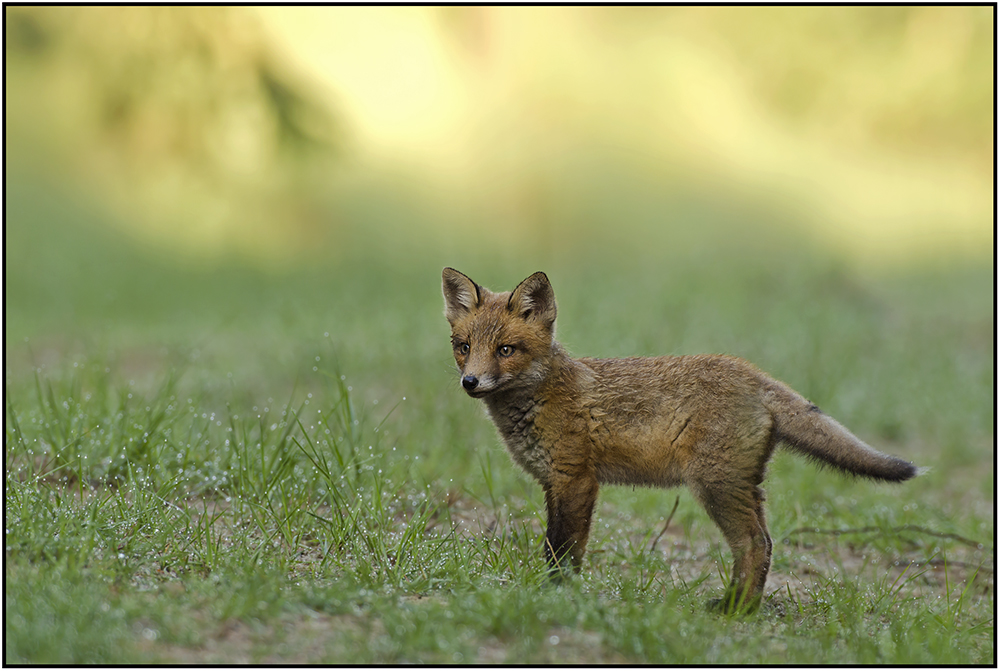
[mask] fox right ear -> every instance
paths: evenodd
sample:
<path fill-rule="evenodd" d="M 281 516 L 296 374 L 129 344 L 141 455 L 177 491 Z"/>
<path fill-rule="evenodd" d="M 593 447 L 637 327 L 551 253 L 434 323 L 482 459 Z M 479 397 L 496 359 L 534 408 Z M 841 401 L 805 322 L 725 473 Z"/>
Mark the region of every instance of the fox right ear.
<path fill-rule="evenodd" d="M 508 300 L 508 310 L 517 313 L 522 319 L 531 319 L 540 321 L 551 332 L 555 321 L 557 309 L 553 290 L 547 276 L 542 272 L 536 272 L 518 285 L 511 294 Z"/>
<path fill-rule="evenodd" d="M 467 276 L 451 268 L 445 267 L 442 273 L 442 287 L 445 300 L 445 315 L 449 323 L 453 323 L 466 314 L 479 306 L 481 298 L 479 286 Z"/>

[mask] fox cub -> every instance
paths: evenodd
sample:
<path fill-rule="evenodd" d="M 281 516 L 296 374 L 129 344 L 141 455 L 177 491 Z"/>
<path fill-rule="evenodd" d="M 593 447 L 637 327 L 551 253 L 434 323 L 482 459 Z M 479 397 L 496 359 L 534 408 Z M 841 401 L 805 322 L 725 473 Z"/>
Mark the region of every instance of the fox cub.
<path fill-rule="evenodd" d="M 685 484 L 721 529 L 735 560 L 725 598 L 715 604 L 726 610 L 755 607 L 760 602 L 770 564 L 771 542 L 765 522 L 762 484 L 768 459 L 779 443 L 850 474 L 896 482 L 915 476 L 915 465 L 871 448 L 784 383 L 774 380 L 749 363 L 731 356 L 709 355 L 614 359 L 573 358 L 553 339 L 557 305 L 548 277 L 540 271 L 523 280 L 512 292 L 492 293 L 455 269 L 445 268 L 442 275 L 447 320 L 462 387 L 469 396 L 483 400 L 513 459 L 543 486 L 547 510 L 546 555 L 555 572 L 569 563 L 578 571 L 584 554 L 600 483 L 669 487 Z"/>

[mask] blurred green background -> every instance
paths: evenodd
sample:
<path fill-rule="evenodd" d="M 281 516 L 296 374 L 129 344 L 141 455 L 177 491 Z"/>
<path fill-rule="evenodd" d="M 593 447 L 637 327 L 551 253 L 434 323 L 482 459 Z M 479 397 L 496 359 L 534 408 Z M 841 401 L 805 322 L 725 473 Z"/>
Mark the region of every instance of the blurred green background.
<path fill-rule="evenodd" d="M 952 356 L 991 360 L 993 216 L 993 7 L 382 8 L 378 7 L 5 7 L 5 355 L 8 372 L 94 350 L 120 353 L 134 370 L 158 370 L 164 353 L 178 349 L 271 387 L 274 375 L 291 380 L 319 342 L 329 341 L 346 370 L 363 378 L 365 395 L 454 392 L 439 286 L 440 267 L 451 264 L 494 289 L 507 289 L 536 269 L 550 272 L 561 307 L 560 331 L 581 356 L 731 351 L 791 377 L 789 358 L 814 356 L 824 344 L 786 337 L 768 347 L 768 328 L 809 320 L 809 304 L 842 300 L 891 317 L 894 306 L 905 314 L 900 324 L 947 324 L 940 346 Z"/>

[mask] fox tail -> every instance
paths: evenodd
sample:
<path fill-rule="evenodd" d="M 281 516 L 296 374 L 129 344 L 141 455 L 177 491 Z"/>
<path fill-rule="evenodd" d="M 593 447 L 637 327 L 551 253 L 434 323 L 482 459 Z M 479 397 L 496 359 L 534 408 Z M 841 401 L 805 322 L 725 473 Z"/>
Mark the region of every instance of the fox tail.
<path fill-rule="evenodd" d="M 868 478 L 893 482 L 905 481 L 915 476 L 918 472 L 915 465 L 902 459 L 881 453 L 863 442 L 842 425 L 788 387 L 782 386 L 769 390 L 770 408 L 774 422 L 776 439 L 807 457 L 827 464 L 843 472 Z"/>

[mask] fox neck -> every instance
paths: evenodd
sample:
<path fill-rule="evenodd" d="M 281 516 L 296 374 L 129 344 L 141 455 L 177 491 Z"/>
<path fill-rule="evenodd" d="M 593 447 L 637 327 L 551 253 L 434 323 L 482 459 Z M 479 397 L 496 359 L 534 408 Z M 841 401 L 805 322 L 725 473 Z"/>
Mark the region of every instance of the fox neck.
<path fill-rule="evenodd" d="M 538 374 L 533 377 L 537 382 L 497 392 L 484 398 L 488 412 L 515 462 L 544 485 L 549 480 L 551 457 L 540 441 L 539 435 L 535 428 L 535 421 L 543 406 L 546 395 L 546 387 L 552 384 L 561 384 L 566 376 L 559 373 L 572 365 L 572 360 L 557 342 L 553 342 L 551 355 L 538 360 Z"/>

